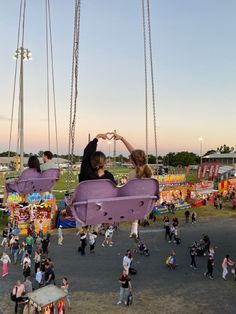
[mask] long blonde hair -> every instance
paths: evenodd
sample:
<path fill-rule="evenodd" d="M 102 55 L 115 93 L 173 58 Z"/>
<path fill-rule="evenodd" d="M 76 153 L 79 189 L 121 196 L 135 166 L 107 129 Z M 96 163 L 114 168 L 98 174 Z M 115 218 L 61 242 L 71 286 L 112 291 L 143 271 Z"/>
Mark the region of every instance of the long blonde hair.
<path fill-rule="evenodd" d="M 144 151 L 142 150 L 137 149 L 132 151 L 130 157 L 131 160 L 135 166 L 136 174 L 136 178 L 140 179 L 143 178 L 150 178 L 152 175 L 152 171 L 150 167 L 148 166 L 146 156 Z"/>

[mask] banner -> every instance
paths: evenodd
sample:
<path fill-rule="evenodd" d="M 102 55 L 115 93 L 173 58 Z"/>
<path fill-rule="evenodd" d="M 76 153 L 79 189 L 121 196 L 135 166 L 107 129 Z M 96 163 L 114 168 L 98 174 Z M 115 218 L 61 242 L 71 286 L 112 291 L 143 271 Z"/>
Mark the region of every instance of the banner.
<path fill-rule="evenodd" d="M 213 163 L 211 164 L 210 165 L 208 177 L 209 180 L 212 180 L 214 175 L 215 164 Z"/>
<path fill-rule="evenodd" d="M 202 165 L 202 173 L 201 177 L 204 178 L 206 174 L 207 169 L 208 171 L 209 164 L 205 163 Z"/>
<path fill-rule="evenodd" d="M 202 165 L 201 163 L 198 167 L 197 172 L 197 179 L 200 179 L 201 178 L 202 170 Z"/>
<path fill-rule="evenodd" d="M 219 164 L 215 164 L 215 166 L 213 176 L 215 179 L 218 175 L 218 174 L 220 166 Z"/>

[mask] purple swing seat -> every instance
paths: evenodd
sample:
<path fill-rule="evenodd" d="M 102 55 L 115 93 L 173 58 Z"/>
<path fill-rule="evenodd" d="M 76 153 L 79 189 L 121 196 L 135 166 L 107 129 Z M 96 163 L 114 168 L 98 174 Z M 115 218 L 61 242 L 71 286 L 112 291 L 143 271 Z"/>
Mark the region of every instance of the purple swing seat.
<path fill-rule="evenodd" d="M 124 221 L 131 221 L 142 218 L 150 213 L 153 207 L 153 202 L 159 198 L 159 185 L 157 180 L 153 179 L 135 179 L 130 181 L 125 185 L 120 188 L 116 188 L 113 182 L 109 180 L 96 180 L 84 181 L 77 186 L 74 196 L 74 201 L 70 208 L 76 220 L 85 225 L 93 225 L 101 223 L 110 223 Z"/>
<path fill-rule="evenodd" d="M 15 192 L 16 192 L 21 195 L 22 194 L 31 194 L 35 192 L 41 193 L 42 192 L 50 192 L 54 186 L 57 180 L 59 179 L 60 173 L 59 169 L 49 169 L 41 173 L 36 174 L 35 172 L 29 171 L 27 170 L 33 170 L 31 169 L 26 169 L 22 174 L 18 180 L 17 178 L 14 182 L 10 182 L 6 183 L 6 189 L 8 193 Z"/>

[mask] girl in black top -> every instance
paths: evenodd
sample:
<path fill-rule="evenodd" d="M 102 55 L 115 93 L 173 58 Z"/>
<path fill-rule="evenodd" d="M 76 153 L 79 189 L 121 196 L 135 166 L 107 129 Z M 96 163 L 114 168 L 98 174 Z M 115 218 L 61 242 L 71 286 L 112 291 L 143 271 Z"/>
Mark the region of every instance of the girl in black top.
<path fill-rule="evenodd" d="M 96 151 L 97 147 L 98 139 L 101 138 L 105 140 L 107 139 L 107 134 L 98 134 L 93 140 L 89 142 L 87 146 L 85 147 L 81 166 L 81 170 L 79 176 L 79 182 L 81 182 L 87 180 L 104 179 L 108 179 L 115 183 L 116 185 L 116 182 L 112 174 L 108 171 L 104 169 L 106 164 L 106 157 L 103 152 L 99 151 Z"/>

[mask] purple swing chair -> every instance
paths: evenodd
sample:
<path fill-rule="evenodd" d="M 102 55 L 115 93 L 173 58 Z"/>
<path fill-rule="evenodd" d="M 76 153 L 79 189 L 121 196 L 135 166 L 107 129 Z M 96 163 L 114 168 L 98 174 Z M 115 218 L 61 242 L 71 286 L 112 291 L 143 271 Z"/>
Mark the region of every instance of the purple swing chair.
<path fill-rule="evenodd" d="M 152 211 L 154 201 L 159 199 L 159 184 L 157 180 L 153 179 L 135 179 L 130 181 L 125 185 L 118 189 L 111 180 L 95 180 L 85 181 L 79 184 L 75 190 L 73 203 L 70 207 L 74 217 L 78 222 L 84 225 L 93 225 L 101 223 L 111 223 L 123 221 L 133 221 L 137 219 L 141 219 Z"/>
<path fill-rule="evenodd" d="M 60 177 L 60 173 L 59 169 L 49 169 L 41 173 L 36 173 L 36 171 L 29 171 L 34 169 L 26 169 L 22 174 L 20 178 L 15 180 L 14 182 L 7 182 L 6 185 L 6 189 L 7 193 L 17 192 L 19 194 L 31 194 L 35 192 L 41 193 L 42 192 L 50 192 L 59 178 Z"/>

